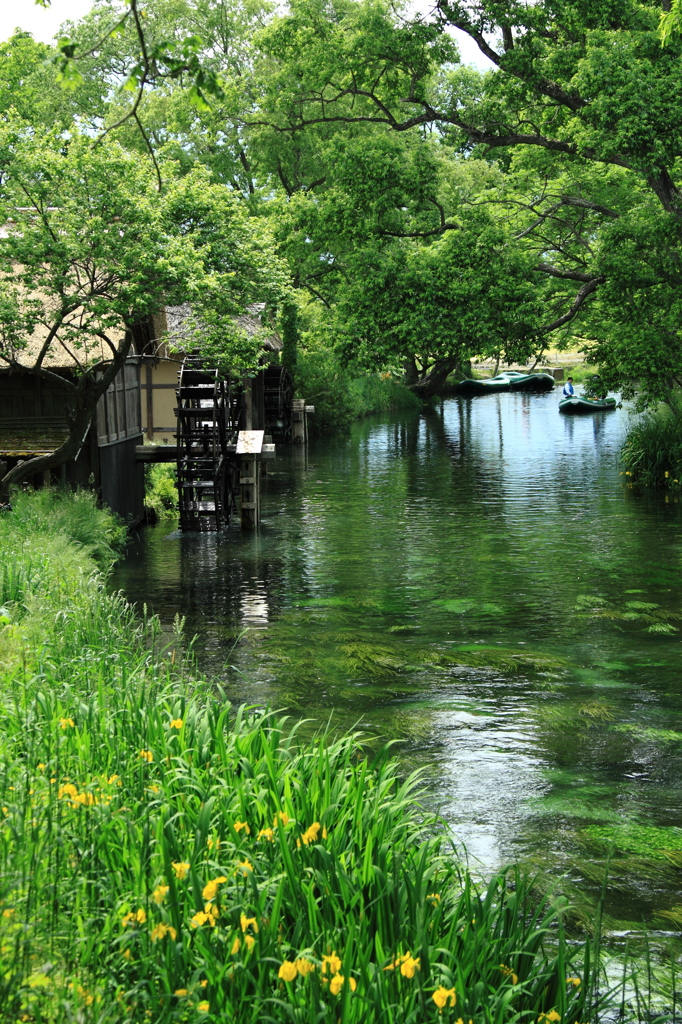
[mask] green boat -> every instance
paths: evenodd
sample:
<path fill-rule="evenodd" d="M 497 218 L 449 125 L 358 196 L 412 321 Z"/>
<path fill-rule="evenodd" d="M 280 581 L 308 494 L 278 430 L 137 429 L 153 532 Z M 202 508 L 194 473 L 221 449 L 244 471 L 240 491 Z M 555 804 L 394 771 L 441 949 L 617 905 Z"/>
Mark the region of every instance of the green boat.
<path fill-rule="evenodd" d="M 492 378 L 486 379 L 465 379 L 458 384 L 455 389 L 457 394 L 484 394 L 488 393 L 514 390 L 547 391 L 551 390 L 555 384 L 554 378 L 550 374 L 542 373 L 533 373 L 529 374 L 518 371 L 505 371 Z"/>
<path fill-rule="evenodd" d="M 564 399 L 559 404 L 559 411 L 566 414 L 577 414 L 592 413 L 598 411 L 606 411 L 615 409 L 617 404 L 616 399 L 612 398 L 600 399 L 592 399 L 575 395 Z"/>

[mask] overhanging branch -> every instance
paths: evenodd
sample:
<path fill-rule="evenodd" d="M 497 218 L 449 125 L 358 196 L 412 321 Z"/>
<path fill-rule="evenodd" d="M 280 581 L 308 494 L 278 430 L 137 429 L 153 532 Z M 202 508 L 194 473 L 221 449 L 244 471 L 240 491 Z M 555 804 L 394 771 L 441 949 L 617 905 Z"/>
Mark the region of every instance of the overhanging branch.
<path fill-rule="evenodd" d="M 581 286 L 575 297 L 567 313 L 555 320 L 549 324 L 542 327 L 539 333 L 542 335 L 550 333 L 574 319 L 584 304 L 587 298 L 598 289 L 599 285 L 603 283 L 605 279 L 604 277 L 595 277 Z"/>

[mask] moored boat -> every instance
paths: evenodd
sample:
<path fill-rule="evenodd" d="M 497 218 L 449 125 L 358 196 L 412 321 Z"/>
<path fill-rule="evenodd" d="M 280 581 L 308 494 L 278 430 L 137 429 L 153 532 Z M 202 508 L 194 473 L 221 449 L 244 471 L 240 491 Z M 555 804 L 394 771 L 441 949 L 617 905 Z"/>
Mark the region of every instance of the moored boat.
<path fill-rule="evenodd" d="M 590 413 L 598 411 L 607 411 L 616 408 L 617 403 L 615 398 L 597 399 L 592 399 L 585 397 L 575 395 L 571 397 L 563 399 L 559 404 L 559 411 L 568 414 L 577 414 Z"/>
<path fill-rule="evenodd" d="M 484 379 L 466 379 L 457 384 L 455 389 L 457 394 L 484 394 L 492 392 L 515 390 L 534 390 L 541 391 L 550 390 L 554 387 L 555 381 L 551 375 L 544 373 L 537 373 L 527 374 L 520 371 L 505 371 L 492 378 Z"/>

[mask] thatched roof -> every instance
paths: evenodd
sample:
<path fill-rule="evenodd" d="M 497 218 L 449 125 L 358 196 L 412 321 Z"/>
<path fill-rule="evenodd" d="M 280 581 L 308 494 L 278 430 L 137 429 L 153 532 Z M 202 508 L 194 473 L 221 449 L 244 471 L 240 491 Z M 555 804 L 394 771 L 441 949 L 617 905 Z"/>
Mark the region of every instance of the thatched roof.
<path fill-rule="evenodd" d="M 250 337 L 269 331 L 262 342 L 263 349 L 267 351 L 278 352 L 282 350 L 282 341 L 278 333 L 268 324 L 263 322 L 262 317 L 266 307 L 265 303 L 253 303 L 248 306 L 243 314 L 235 318 L 235 324 Z M 174 347 L 182 350 L 185 345 L 192 344 L 193 332 L 191 323 L 192 311 L 189 302 L 178 306 L 166 307 L 167 335 L 160 341 L 166 341 Z"/>
<path fill-rule="evenodd" d="M 265 303 L 253 303 L 247 307 L 246 311 L 240 316 L 236 318 L 237 325 L 251 338 L 271 325 L 263 324 L 262 315 L 266 307 Z M 275 330 L 264 339 L 263 344 L 264 350 L 278 352 L 282 350 L 283 344 L 279 335 Z"/>

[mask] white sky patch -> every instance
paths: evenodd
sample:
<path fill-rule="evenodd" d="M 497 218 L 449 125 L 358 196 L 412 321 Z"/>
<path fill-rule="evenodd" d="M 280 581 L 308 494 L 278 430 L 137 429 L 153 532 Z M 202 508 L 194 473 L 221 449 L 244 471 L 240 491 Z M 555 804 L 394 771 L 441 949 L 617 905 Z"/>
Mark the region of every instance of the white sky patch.
<path fill-rule="evenodd" d="M 68 20 L 77 21 L 89 11 L 92 5 L 92 0 L 52 0 L 51 7 L 46 9 L 35 5 L 34 0 L 0 0 L 0 41 L 5 41 L 14 33 L 15 28 L 20 28 L 31 33 L 36 40 L 43 42 L 51 42 L 59 30 L 62 23 Z"/>
<path fill-rule="evenodd" d="M 480 71 L 487 71 L 492 69 L 496 66 L 482 53 L 475 42 L 465 32 L 450 26 L 448 32 L 456 42 L 460 52 L 462 63 L 474 67 Z M 435 3 L 431 0 L 407 0 L 406 4 L 402 11 L 405 17 L 420 15 L 429 21 L 435 20 Z"/>
<path fill-rule="evenodd" d="M 452 28 L 450 32 L 457 44 L 460 51 L 462 62 L 464 64 L 473 66 L 481 71 L 488 71 L 496 67 L 481 51 L 475 42 L 464 32 L 458 29 Z"/>

